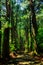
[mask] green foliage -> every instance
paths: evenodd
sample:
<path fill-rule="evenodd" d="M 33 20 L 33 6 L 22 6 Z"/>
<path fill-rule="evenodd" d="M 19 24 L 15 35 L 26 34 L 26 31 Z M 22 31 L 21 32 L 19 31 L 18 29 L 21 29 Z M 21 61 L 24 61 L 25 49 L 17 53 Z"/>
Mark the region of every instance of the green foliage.
<path fill-rule="evenodd" d="M 38 33 L 39 31 L 38 37 L 40 41 L 38 42 L 43 42 L 43 28 L 39 28 L 39 29 Z"/>
<path fill-rule="evenodd" d="M 1 29 L 0 30 L 1 32 L 0 33 L 2 33 L 2 41 L 3 41 L 4 32 L 5 28 L 8 28 L 9 27 L 10 28 L 10 31 L 13 31 L 11 35 L 11 32 L 9 33 L 10 36 L 9 36 L 9 40 L 10 42 L 9 41 L 10 51 L 13 51 L 17 49 L 21 50 L 20 49 L 23 50 L 20 48 L 20 44 L 21 46 L 24 46 L 25 51 L 27 51 L 28 46 L 30 48 L 31 45 L 31 41 L 32 41 L 32 48 L 34 48 L 34 39 L 33 39 L 34 37 L 32 37 L 32 40 L 31 40 L 31 36 L 30 36 L 30 6 L 29 6 L 29 1 L 28 0 L 24 0 L 19 5 L 16 3 L 16 0 L 11 0 L 11 1 L 10 0 L 8 1 L 9 4 L 9 1 L 10 1 L 10 5 L 11 5 L 11 11 L 14 13 L 10 14 L 10 21 L 8 21 L 9 20 L 8 16 L 6 20 L 7 11 L 5 10 L 6 9 L 6 5 L 5 5 L 6 3 L 5 3 L 5 0 L 2 0 L 2 3 L 1 6 L 4 6 L 5 7 L 5 9 L 3 10 L 3 8 L 1 9 L 1 13 L 0 14 L 1 14 L 1 17 L 0 20 L 1 20 Z M 38 26 L 39 28 L 38 28 L 38 33 L 36 37 L 37 37 L 37 43 L 39 44 L 40 48 L 43 48 L 43 8 L 42 9 L 43 5 L 40 5 L 40 11 L 38 13 L 36 13 L 36 19 L 39 26 Z M 36 4 L 37 4 L 36 6 L 38 5 L 39 2 L 38 1 L 36 1 Z M 28 33 L 27 33 L 27 28 L 28 28 Z M 21 41 L 21 38 L 20 37 L 22 37 L 22 41 Z M 21 7 L 24 9 L 21 9 Z M 17 46 L 15 47 L 16 44 Z M 11 18 L 13 19 L 11 20 Z M 28 41 L 30 42 L 28 43 Z M 12 39 L 13 39 L 13 42 Z M 14 16 L 12 17 L 12 16 Z M 15 29 L 17 29 L 15 30 Z M 13 34 L 13 36 L 12 35 Z M 16 35 L 14 36 L 14 35 Z M 26 35 L 28 35 L 26 36 Z M 11 38 L 11 37 L 13 37 Z M 2 43 L 4 43 L 2 42 Z M 21 42 L 23 42 L 21 43 Z M 2 46 L 4 46 L 2 45 Z M 2 15 L 3 15 L 3 16 Z M 7 20 L 8 19 L 8 20 Z M 31 31 L 32 32 L 32 31 Z M 10 40 L 11 40 L 11 41 Z"/>

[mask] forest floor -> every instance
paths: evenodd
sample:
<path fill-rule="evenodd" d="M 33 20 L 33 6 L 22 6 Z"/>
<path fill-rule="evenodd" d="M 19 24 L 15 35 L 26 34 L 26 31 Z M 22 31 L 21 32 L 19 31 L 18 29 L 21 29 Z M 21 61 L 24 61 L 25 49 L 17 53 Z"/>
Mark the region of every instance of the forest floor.
<path fill-rule="evenodd" d="M 43 57 L 41 56 L 34 56 L 34 57 L 30 54 L 18 54 L 15 58 L 11 59 L 7 62 L 5 62 L 5 64 L 4 63 L 2 64 L 0 61 L 0 65 L 38 65 L 43 65 Z"/>

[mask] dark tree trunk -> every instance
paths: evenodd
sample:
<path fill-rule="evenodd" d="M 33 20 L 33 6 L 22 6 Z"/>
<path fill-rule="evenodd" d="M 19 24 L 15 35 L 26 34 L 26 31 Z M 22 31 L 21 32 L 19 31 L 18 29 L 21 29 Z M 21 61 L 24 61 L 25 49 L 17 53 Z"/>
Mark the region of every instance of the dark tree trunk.
<path fill-rule="evenodd" d="M 9 58 L 9 26 L 7 29 L 6 27 L 4 31 L 4 35 L 3 48 L 3 52 L 2 52 L 4 60 L 5 58 Z M 10 22 L 10 4 L 7 3 L 10 1 L 6 0 L 6 8 L 7 12 L 6 17 L 6 22 L 7 20 L 9 25 Z"/>
<path fill-rule="evenodd" d="M 23 38 L 22 38 L 20 34 L 20 52 L 21 54 L 24 50 Z"/>
<path fill-rule="evenodd" d="M 32 22 L 33 29 L 34 33 L 33 32 L 34 38 L 34 44 L 36 47 L 37 42 L 36 38 L 38 31 L 38 26 L 37 25 L 35 12 L 34 8 L 34 4 L 33 0 L 30 0 L 30 6 L 31 10 Z M 35 47 L 35 49 L 36 49 L 36 48 Z"/>
<path fill-rule="evenodd" d="M 15 44 L 16 52 L 18 49 L 18 40 L 17 42 L 18 37 L 17 26 L 17 20 L 18 22 L 17 17 L 16 15 L 16 22 L 14 26 L 14 34 Z"/>
<path fill-rule="evenodd" d="M 15 29 L 14 24 L 13 14 L 12 7 L 11 9 L 11 27 L 12 25 L 11 30 L 11 44 L 15 43 L 14 42 L 14 38 L 15 40 L 14 36 L 15 32 L 14 33 Z"/>
<path fill-rule="evenodd" d="M 27 53 L 29 50 L 29 25 L 28 18 L 26 19 L 27 23 L 26 21 L 25 32 L 26 37 L 27 47 Z"/>
<path fill-rule="evenodd" d="M 9 56 L 9 28 L 6 28 L 4 31 L 4 36 L 3 47 L 3 58 L 8 58 Z"/>
<path fill-rule="evenodd" d="M 33 46 L 32 39 L 32 18 L 30 14 L 30 32 L 31 42 L 30 47 L 30 51 L 32 51 L 32 44 Z"/>
<path fill-rule="evenodd" d="M 37 35 L 38 29 L 37 22 L 36 21 L 36 17 L 34 8 L 34 4 L 33 0 L 30 0 L 30 4 L 31 10 L 32 21 L 33 27 L 35 31 L 35 35 Z"/>

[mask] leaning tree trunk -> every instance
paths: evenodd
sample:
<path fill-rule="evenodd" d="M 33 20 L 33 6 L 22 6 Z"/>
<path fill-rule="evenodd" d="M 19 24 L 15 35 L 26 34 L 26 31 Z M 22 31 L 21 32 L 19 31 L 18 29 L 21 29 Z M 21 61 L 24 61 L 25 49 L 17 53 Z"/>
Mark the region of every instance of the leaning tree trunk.
<path fill-rule="evenodd" d="M 9 27 L 7 27 L 6 29 L 5 27 L 4 34 L 3 47 L 3 52 L 2 52 L 4 60 L 5 58 L 9 58 Z M 7 12 L 6 17 L 6 22 L 7 20 L 9 25 L 10 22 L 10 4 L 7 3 L 10 1 L 6 0 L 6 8 Z"/>
<path fill-rule="evenodd" d="M 32 22 L 32 26 L 34 27 L 32 27 L 34 39 L 34 45 L 35 51 L 37 46 L 37 44 L 36 46 L 37 42 L 36 37 L 38 32 L 38 28 L 37 25 L 35 12 L 34 8 L 34 4 L 33 0 L 30 0 L 30 6 L 31 10 Z"/>

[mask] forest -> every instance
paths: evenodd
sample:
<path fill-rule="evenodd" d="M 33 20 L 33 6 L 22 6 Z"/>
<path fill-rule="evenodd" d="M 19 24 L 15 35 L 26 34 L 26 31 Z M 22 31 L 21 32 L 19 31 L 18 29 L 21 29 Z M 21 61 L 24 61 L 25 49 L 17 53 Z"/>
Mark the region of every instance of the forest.
<path fill-rule="evenodd" d="M 43 65 L 43 0 L 0 0 L 0 65 Z"/>

